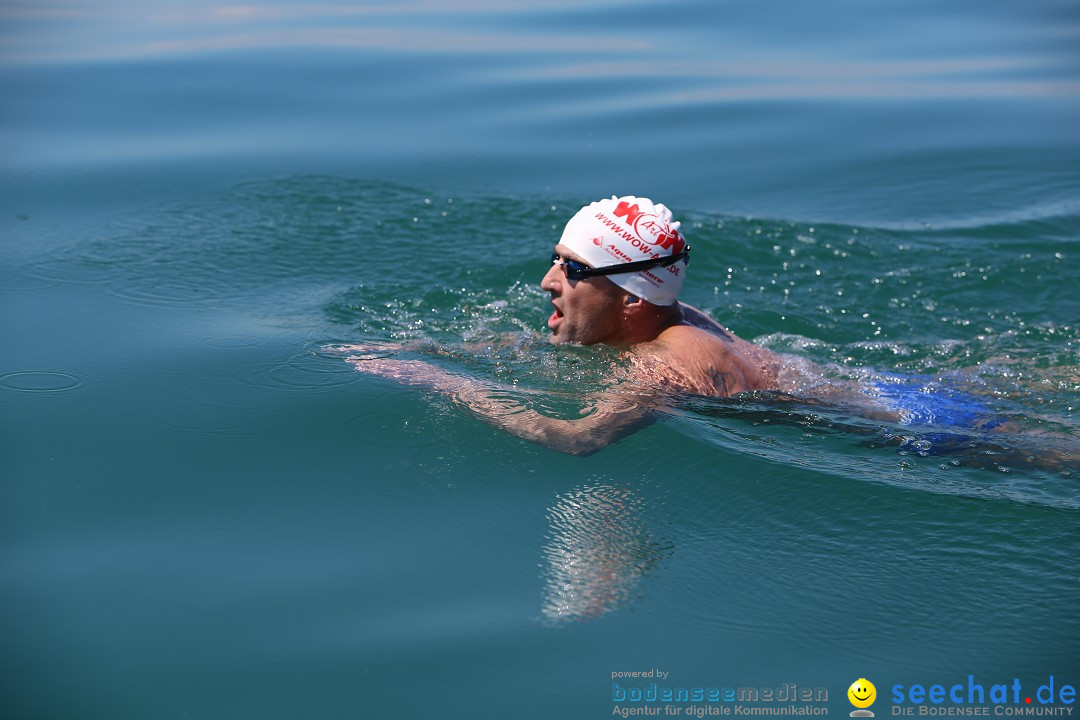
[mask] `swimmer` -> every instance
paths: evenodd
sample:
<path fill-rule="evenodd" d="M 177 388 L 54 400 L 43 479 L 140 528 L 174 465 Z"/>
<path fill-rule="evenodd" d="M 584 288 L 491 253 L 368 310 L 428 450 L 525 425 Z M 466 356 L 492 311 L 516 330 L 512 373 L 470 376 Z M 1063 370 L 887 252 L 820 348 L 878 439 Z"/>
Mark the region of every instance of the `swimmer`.
<path fill-rule="evenodd" d="M 650 423 L 658 404 L 655 391 L 676 391 L 723 398 L 744 391 L 777 389 L 781 362 L 773 352 L 742 340 L 702 312 L 677 301 L 689 263 L 690 249 L 668 209 L 647 199 L 630 196 L 592 202 L 572 217 L 551 254 L 551 265 L 539 285 L 551 295 L 552 312 L 547 322 L 553 343 L 602 344 L 620 349 L 627 357 L 634 380 L 635 392 L 601 392 L 588 399 L 584 417 L 568 420 L 549 417 L 492 394 L 492 389 L 474 380 L 456 375 L 423 361 L 353 355 L 348 358 L 358 370 L 441 391 L 480 418 L 515 435 L 567 453 L 588 455 Z"/>
<path fill-rule="evenodd" d="M 553 344 L 608 345 L 620 351 L 626 362 L 612 369 L 617 379 L 631 380 L 587 397 L 581 418 L 562 419 L 545 416 L 478 380 L 457 375 L 428 362 L 398 358 L 381 351 L 392 346 L 345 346 L 334 349 L 352 353 L 347 358 L 358 370 L 438 391 L 481 419 L 519 437 L 571 454 L 591 454 L 651 423 L 665 406 L 664 398 L 672 393 L 723 398 L 750 391 L 774 391 L 851 407 L 864 417 L 892 422 L 933 421 L 931 414 L 913 415 L 894 387 L 861 388 L 851 383 L 821 381 L 822 375 L 803 360 L 786 358 L 740 338 L 701 311 L 678 301 L 692 251 L 668 208 L 643 197 L 613 197 L 585 206 L 570 219 L 551 255 L 551 263 L 539 286 L 550 295 L 552 311 L 547 322 Z"/>

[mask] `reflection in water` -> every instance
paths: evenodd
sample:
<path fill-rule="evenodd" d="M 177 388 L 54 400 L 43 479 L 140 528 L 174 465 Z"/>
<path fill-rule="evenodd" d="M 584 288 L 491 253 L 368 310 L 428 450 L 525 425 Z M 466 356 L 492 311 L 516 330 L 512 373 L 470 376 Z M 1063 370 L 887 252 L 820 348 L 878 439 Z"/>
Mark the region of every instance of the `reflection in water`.
<path fill-rule="evenodd" d="M 643 500 L 629 489 L 605 485 L 583 487 L 561 495 L 548 512 L 550 530 L 545 539 L 543 576 L 545 581 L 542 614 L 546 620 L 557 622 L 588 619 L 602 615 L 629 603 L 637 592 L 641 579 L 673 550 L 672 543 L 654 541 L 643 520 Z"/>

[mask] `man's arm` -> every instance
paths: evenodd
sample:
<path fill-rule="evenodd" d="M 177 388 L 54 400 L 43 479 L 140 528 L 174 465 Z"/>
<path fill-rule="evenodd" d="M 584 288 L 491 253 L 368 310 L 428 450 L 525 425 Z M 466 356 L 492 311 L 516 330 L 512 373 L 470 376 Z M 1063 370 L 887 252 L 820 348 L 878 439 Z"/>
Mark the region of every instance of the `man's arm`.
<path fill-rule="evenodd" d="M 652 410 L 641 401 L 632 397 L 608 391 L 591 396 L 581 418 L 570 420 L 557 419 L 538 413 L 494 386 L 451 373 L 427 362 L 386 357 L 353 355 L 345 358 L 360 371 L 393 379 L 404 384 L 428 388 L 439 392 L 482 420 L 518 437 L 542 444 L 548 448 L 575 455 L 591 454 L 651 423 L 654 419 Z"/>

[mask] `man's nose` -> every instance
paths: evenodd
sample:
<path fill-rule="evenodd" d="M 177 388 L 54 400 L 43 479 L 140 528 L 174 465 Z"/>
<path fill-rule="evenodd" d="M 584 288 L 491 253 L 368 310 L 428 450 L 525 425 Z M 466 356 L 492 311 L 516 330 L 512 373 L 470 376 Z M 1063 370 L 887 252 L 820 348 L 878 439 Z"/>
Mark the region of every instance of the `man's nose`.
<path fill-rule="evenodd" d="M 541 289 L 546 290 L 554 290 L 554 285 L 562 270 L 561 266 L 552 263 L 543 277 L 540 284 Z"/>

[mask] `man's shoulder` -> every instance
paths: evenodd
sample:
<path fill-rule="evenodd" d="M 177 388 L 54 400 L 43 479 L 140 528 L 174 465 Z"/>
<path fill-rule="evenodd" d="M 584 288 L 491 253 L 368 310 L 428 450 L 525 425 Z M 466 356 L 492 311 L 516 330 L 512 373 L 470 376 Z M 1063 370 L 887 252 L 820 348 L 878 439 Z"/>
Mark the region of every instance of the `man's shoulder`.
<path fill-rule="evenodd" d="M 667 328 L 654 340 L 657 352 L 673 356 L 695 356 L 699 358 L 722 359 L 730 355 L 734 349 L 729 336 L 712 328 L 691 324 L 677 324 Z"/>
<path fill-rule="evenodd" d="M 722 369 L 733 363 L 738 362 L 734 347 L 713 332 L 694 325 L 678 324 L 667 327 L 653 340 L 639 344 L 634 347 L 634 356 L 656 365 L 680 369 L 683 373 L 695 369 L 705 372 Z"/>
<path fill-rule="evenodd" d="M 721 396 L 731 394 L 730 384 L 725 378 L 734 374 L 741 377 L 741 363 L 725 344 L 712 333 L 691 325 L 675 325 L 665 329 L 655 340 L 634 347 L 633 359 L 638 379 L 648 379 L 662 386 L 702 395 Z"/>
<path fill-rule="evenodd" d="M 767 388 L 776 385 L 773 379 L 777 358 L 770 351 L 737 338 L 713 320 L 713 324 L 682 323 L 669 326 L 652 342 L 641 348 L 643 356 L 658 369 L 665 368 L 664 374 L 685 389 L 702 394 L 727 395 L 749 389 Z"/>

